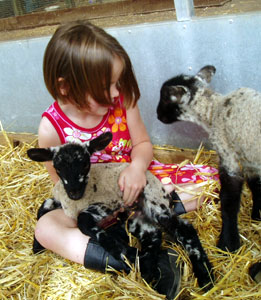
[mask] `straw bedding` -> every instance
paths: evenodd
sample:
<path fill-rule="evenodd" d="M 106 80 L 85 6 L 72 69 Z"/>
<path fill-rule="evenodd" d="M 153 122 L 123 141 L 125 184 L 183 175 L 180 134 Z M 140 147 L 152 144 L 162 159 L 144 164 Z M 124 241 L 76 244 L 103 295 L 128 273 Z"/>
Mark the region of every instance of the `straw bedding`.
<path fill-rule="evenodd" d="M 26 150 L 36 145 L 36 140 L 32 143 L 21 143 L 15 147 L 8 138 L 7 134 L 3 132 L 6 140 L 6 146 L 0 146 L 1 171 L 0 200 L 0 299 L 67 299 L 75 299 L 79 300 L 88 299 L 142 299 L 147 300 L 165 298 L 152 290 L 141 278 L 137 267 L 133 269 L 129 275 L 109 272 L 105 274 L 88 270 L 81 266 L 64 259 L 50 251 L 46 251 L 39 255 L 33 255 L 32 248 L 34 229 L 36 222 L 36 212 L 43 200 L 51 195 L 52 184 L 46 171 L 42 164 L 30 161 L 26 155 Z M 204 187 L 204 193 L 208 201 L 198 211 L 186 214 L 183 218 L 189 219 L 194 225 L 214 267 L 217 280 L 215 287 L 207 293 L 202 292 L 199 288 L 193 275 L 190 263 L 186 255 L 181 248 L 164 239 L 164 246 L 174 248 L 179 254 L 179 260 L 183 267 L 182 272 L 182 288 L 179 295 L 181 299 L 234 299 L 245 299 L 250 300 L 261 299 L 261 287 L 252 281 L 248 274 L 248 268 L 254 262 L 261 259 L 260 241 L 261 223 L 253 222 L 250 218 L 251 196 L 249 191 L 245 186 L 239 218 L 239 226 L 242 242 L 242 246 L 237 253 L 229 254 L 224 253 L 215 246 L 221 227 L 220 204 L 215 201 L 219 195 L 214 192 L 217 186 L 209 184 Z M 211 156 L 203 155 L 208 152 L 199 152 L 195 159 L 199 162 Z"/>

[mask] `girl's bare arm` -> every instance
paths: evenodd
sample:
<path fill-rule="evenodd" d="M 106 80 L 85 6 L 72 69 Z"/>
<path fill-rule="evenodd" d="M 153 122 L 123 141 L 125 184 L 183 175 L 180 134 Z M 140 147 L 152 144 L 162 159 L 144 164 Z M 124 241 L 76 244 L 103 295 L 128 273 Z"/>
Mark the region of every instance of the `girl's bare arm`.
<path fill-rule="evenodd" d="M 39 147 L 51 147 L 59 145 L 61 145 L 61 142 L 59 137 L 55 129 L 49 120 L 45 117 L 44 116 L 41 120 L 38 131 L 38 139 Z M 56 183 L 59 179 L 59 178 L 52 164 L 52 162 L 44 162 L 45 166 L 47 170 L 50 175 L 53 182 Z"/>

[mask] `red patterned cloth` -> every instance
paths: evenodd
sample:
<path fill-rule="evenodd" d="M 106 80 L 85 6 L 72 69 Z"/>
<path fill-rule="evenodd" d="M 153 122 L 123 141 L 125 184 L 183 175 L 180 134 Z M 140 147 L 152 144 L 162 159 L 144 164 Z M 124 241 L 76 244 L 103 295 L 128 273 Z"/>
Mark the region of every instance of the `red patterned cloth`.
<path fill-rule="evenodd" d="M 126 117 L 126 110 L 123 105 L 123 97 L 120 96 L 115 106 L 110 108 L 99 124 L 93 128 L 82 128 L 70 120 L 61 109 L 58 102 L 54 102 L 43 114 L 42 116 L 47 117 L 56 130 L 60 138 L 62 144 L 69 142 L 79 141 L 84 142 L 92 140 L 101 134 L 109 131 L 113 133 L 113 138 L 111 142 L 104 150 L 94 153 L 91 158 L 92 163 L 107 162 L 130 162 L 131 160 L 130 155 L 132 147 Z M 186 165 L 181 167 L 177 164 L 171 164 L 165 165 L 153 159 L 148 169 L 164 184 L 168 184 L 173 183 L 177 184 L 184 183 L 197 183 L 209 180 L 218 180 L 218 171 L 212 167 L 200 165 Z"/>
<path fill-rule="evenodd" d="M 163 184 L 170 184 L 172 183 L 177 184 L 194 183 L 198 183 L 205 182 L 209 180 L 219 180 L 218 171 L 216 168 L 204 165 L 199 165 L 189 164 L 182 166 L 177 165 L 179 164 L 163 164 L 155 160 L 153 160 L 150 165 L 148 169 L 159 179 L 160 179 Z"/>

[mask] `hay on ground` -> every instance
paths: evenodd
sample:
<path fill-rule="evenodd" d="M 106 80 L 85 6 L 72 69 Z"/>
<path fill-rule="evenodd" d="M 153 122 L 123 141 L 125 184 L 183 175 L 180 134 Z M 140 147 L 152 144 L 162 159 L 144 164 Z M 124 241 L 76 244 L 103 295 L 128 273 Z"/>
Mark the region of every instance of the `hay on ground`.
<path fill-rule="evenodd" d="M 86 269 L 82 266 L 71 262 L 49 251 L 34 256 L 32 252 L 32 244 L 36 219 L 36 212 L 41 203 L 51 195 L 52 184 L 46 171 L 42 164 L 33 162 L 27 158 L 26 153 L 27 149 L 36 145 L 36 141 L 29 143 L 17 143 L 15 148 L 6 133 L 2 132 L 6 141 L 5 146 L 0 145 L 0 170 L 1 174 L 0 195 L 0 288 L 0 299 L 45 299 L 60 300 L 111 299 L 139 299 L 148 300 L 165 298 L 152 290 L 141 278 L 138 270 L 133 269 L 129 275 L 108 272 L 104 274 Z M 261 288 L 248 277 L 248 267 L 256 261 L 261 260 L 260 241 L 261 224 L 250 219 L 251 197 L 249 190 L 245 187 L 239 217 L 239 228 L 243 245 L 236 253 L 228 254 L 223 252 L 215 246 L 221 228 L 220 205 L 216 200 L 218 196 L 215 190 L 216 186 L 204 185 L 203 193 L 207 200 L 198 211 L 186 214 L 183 218 L 189 219 L 198 231 L 201 240 L 215 269 L 216 283 L 215 287 L 205 294 L 198 286 L 189 261 L 182 248 L 165 240 L 163 245 L 174 248 L 179 254 L 179 261 L 182 265 L 182 288 L 179 294 L 180 299 L 213 299 L 218 300 L 233 299 L 261 300 Z M 200 163 L 200 157 L 211 157 L 207 151 L 202 152 L 194 158 Z"/>

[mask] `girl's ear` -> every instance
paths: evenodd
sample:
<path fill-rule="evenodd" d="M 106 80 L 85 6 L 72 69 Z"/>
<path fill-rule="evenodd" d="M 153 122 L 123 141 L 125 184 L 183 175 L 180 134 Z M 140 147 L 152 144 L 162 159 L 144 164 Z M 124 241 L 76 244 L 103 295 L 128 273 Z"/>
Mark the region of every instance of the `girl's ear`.
<path fill-rule="evenodd" d="M 68 97 L 69 91 L 69 86 L 65 79 L 61 77 L 58 78 L 59 91 L 61 95 L 66 97 L 67 95 Z"/>

